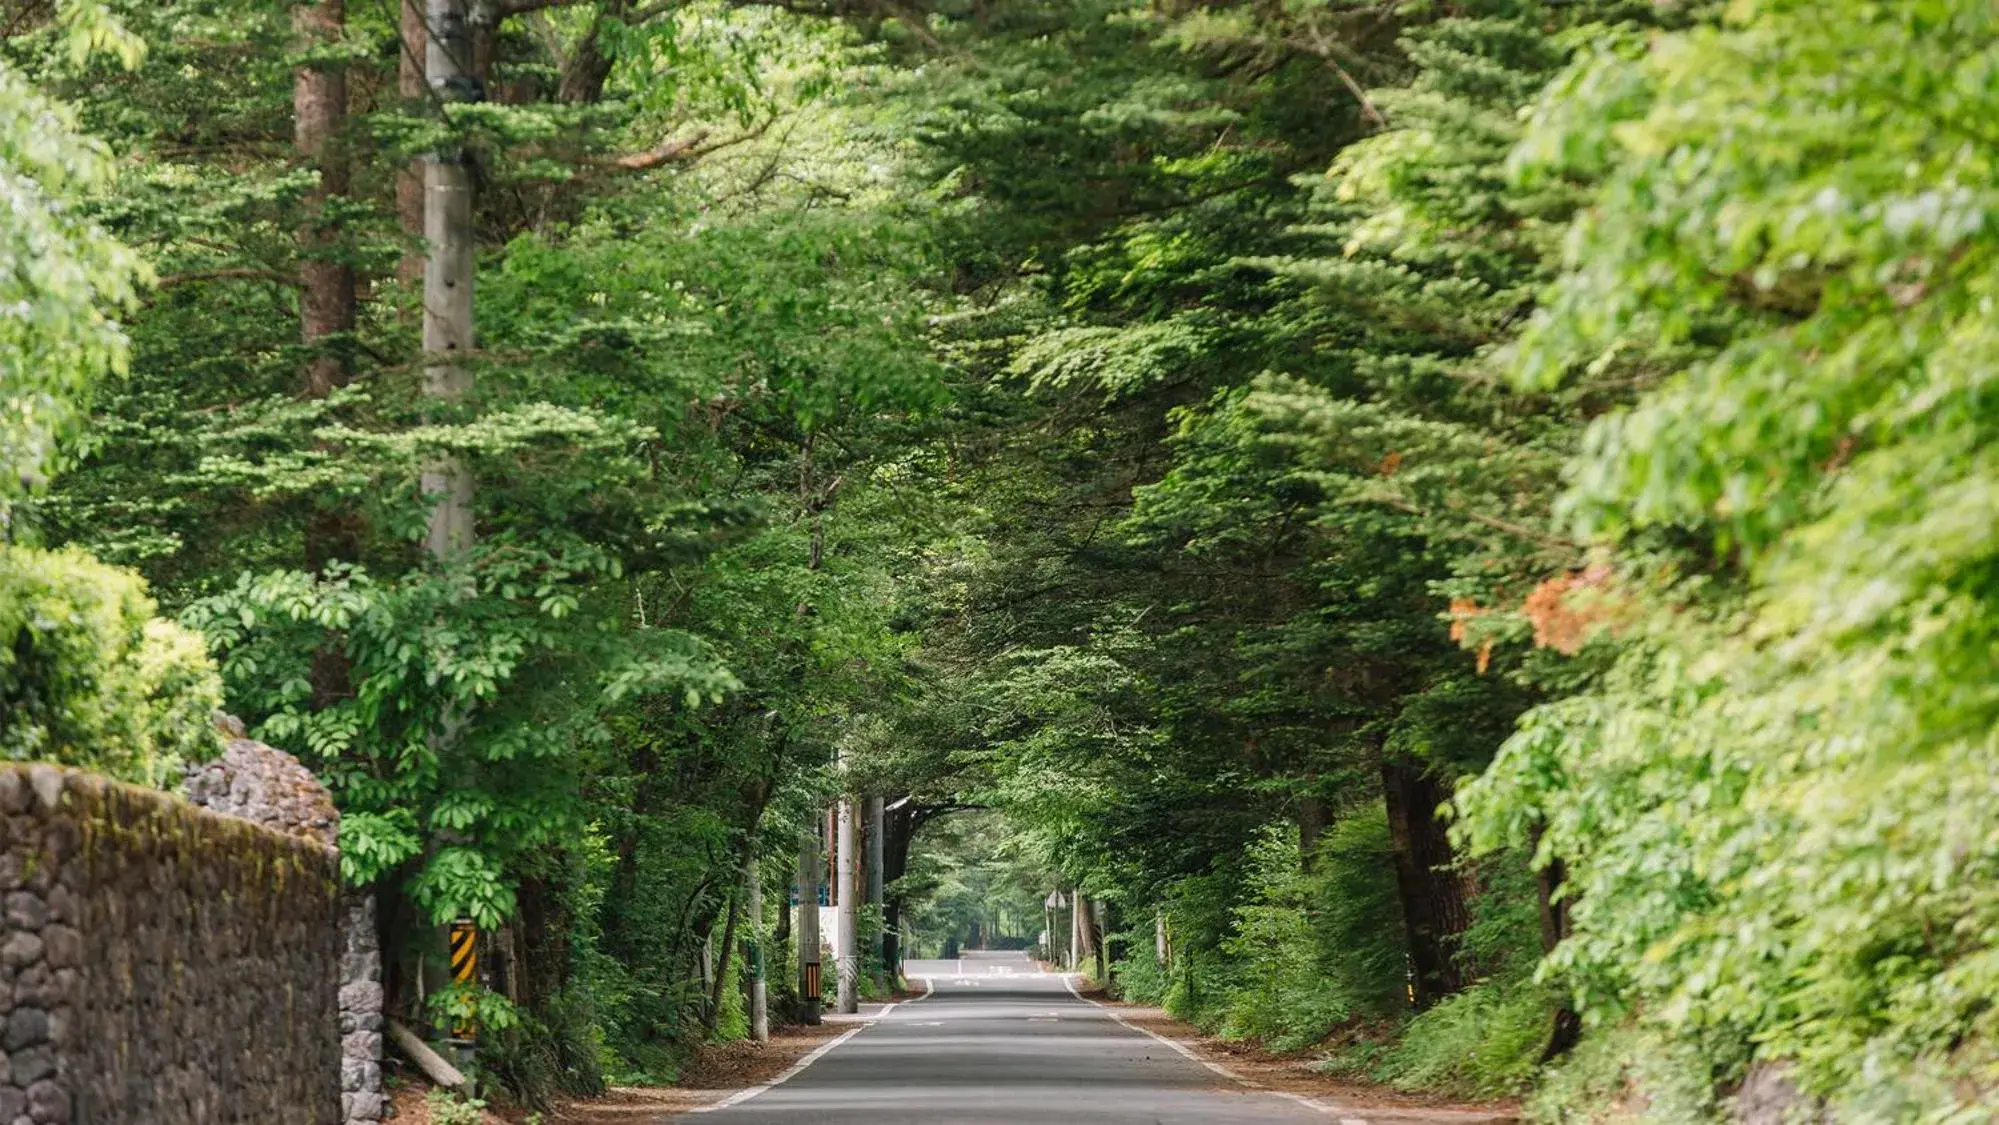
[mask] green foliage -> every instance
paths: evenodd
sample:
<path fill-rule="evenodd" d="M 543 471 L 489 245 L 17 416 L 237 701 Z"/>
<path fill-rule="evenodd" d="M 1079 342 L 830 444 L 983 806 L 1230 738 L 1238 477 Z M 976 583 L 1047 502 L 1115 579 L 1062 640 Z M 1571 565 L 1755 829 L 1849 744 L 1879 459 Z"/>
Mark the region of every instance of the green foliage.
<path fill-rule="evenodd" d="M 1555 999 L 1549 992 L 1509 980 L 1481 982 L 1414 1016 L 1392 1042 L 1359 1044 L 1332 1055 L 1325 1068 L 1331 1072 L 1352 1071 L 1408 1091 L 1445 1091 L 1468 1097 L 1496 1097 L 1517 1094 L 1528 1087 L 1540 1073 Z"/>
<path fill-rule="evenodd" d="M 156 616 L 154 604 L 137 574 L 100 564 L 78 550 L 46 551 L 0 546 L 0 754 L 11 760 L 50 760 L 157 787 L 177 785 L 187 765 L 207 760 L 220 749 L 212 718 L 221 701 L 221 684 L 200 637 Z"/>
<path fill-rule="evenodd" d="M 1312 1046 L 1355 1017 L 1392 1010 L 1401 985 L 1402 949 L 1377 928 L 1381 918 L 1392 917 L 1393 888 L 1378 877 L 1387 849 L 1386 824 L 1364 813 L 1316 856 L 1315 871 L 1301 873 L 1295 834 L 1284 824 L 1269 830 L 1248 856 L 1241 902 L 1233 908 L 1229 933 L 1219 950 L 1230 962 L 1235 984 L 1213 1000 L 1203 1022 L 1214 1022 L 1224 1037 L 1258 1039 L 1281 1051 Z"/>
<path fill-rule="evenodd" d="M 136 256 L 90 219 L 83 205 L 111 184 L 112 164 L 104 145 L 80 135 L 72 109 L 32 88 L 16 70 L 0 62 L 0 198 L 10 219 L 0 226 L 0 325 L 0 525 L 8 542 L 0 547 L 0 755 L 12 760 L 52 760 L 163 788 L 178 782 L 185 766 L 210 758 L 219 746 L 211 722 L 221 700 L 216 671 L 198 637 L 158 617 L 142 577 L 99 563 L 81 550 L 42 551 L 18 545 L 17 503 L 74 452 L 79 426 L 99 377 L 124 371 L 129 342 L 114 317 L 131 306 L 145 271 Z M 49 38 L 78 64 L 103 47 L 114 50 L 128 67 L 138 62 L 138 48 L 99 4 L 73 1 L 56 6 Z"/>
<path fill-rule="evenodd" d="M 384 888 L 410 961 L 429 922 L 466 913 L 540 944 L 517 1012 L 487 993 L 442 993 L 438 1004 L 482 1006 L 500 1072 L 522 1087 L 670 1075 L 703 1031 L 741 1035 L 740 966 L 699 978 L 755 856 L 773 892 L 836 787 L 903 796 L 926 837 L 893 889 L 910 945 L 1031 937 L 1050 889 L 1081 890 L 1123 926 L 1117 984 L 1223 1033 L 1293 1049 L 1339 1042 L 1338 1065 L 1404 1086 L 1503 1094 L 1541 1078 L 1537 1114 L 1713 1120 L 1751 1065 L 1781 1065 L 1843 1120 L 1966 1119 L 1989 1097 L 1999 977 L 1993 836 L 1994 400 L 1993 12 L 1964 0 L 1388 4 L 1019 0 L 841 26 L 756 4 L 647 5 L 613 21 L 564 5 L 495 28 L 491 97 L 435 114 L 388 98 L 401 45 L 388 7 L 358 8 L 329 52 L 354 81 L 347 193 L 326 201 L 290 130 L 297 34 L 282 9 L 230 0 L 37 7 L 0 46 L 0 172 L 17 219 L 1 239 L 0 455 L 9 530 L 76 549 L 0 551 L 0 748 L 161 782 L 204 749 L 218 680 L 192 635 L 155 621 L 141 581 L 77 552 L 133 565 L 216 650 L 233 705 L 327 776 L 342 804 L 347 877 Z M 480 168 L 478 338 L 465 402 L 424 396 L 390 168 L 455 145 Z M 446 457 L 472 474 L 478 543 L 448 562 L 426 556 L 418 473 Z M 354 330 L 301 342 L 299 282 L 314 259 L 350 265 L 364 282 Z M 1590 1027 L 1573 1059 L 1540 1065 L 1561 1006 Z M 1428 807 L 1455 796 L 1449 838 Z"/>
<path fill-rule="evenodd" d="M 73 111 L 32 88 L 15 71 L 0 66 L 0 201 L 10 217 L 0 228 L 0 301 L 13 312 L 0 321 L 0 519 L 12 525 L 12 506 L 25 491 L 39 487 L 60 463 L 62 445 L 76 438 L 92 386 L 104 373 L 124 370 L 129 342 L 113 317 L 133 302 L 143 269 L 131 251 L 111 238 L 80 208 L 86 196 L 106 189 L 114 168 L 103 145 L 79 135 Z M 93 5 L 66 5 L 79 50 L 111 34 Z"/>
<path fill-rule="evenodd" d="M 1567 271 L 1521 346 L 1520 378 L 1540 383 L 1617 364 L 1650 367 L 1658 385 L 1632 408 L 1597 420 L 1575 465 L 1568 505 L 1576 524 L 1629 551 L 1616 591 L 1632 623 L 1617 668 L 1596 690 L 1542 707 L 1463 802 L 1471 839 L 1487 844 L 1545 826 L 1539 847 L 1572 863 L 1577 933 L 1549 966 L 1602 1025 L 1635 1017 L 1703 1082 L 1737 1075 L 1750 1057 L 1795 1062 L 1801 1083 L 1851 1119 L 1901 1120 L 1966 1111 L 1989 1095 L 1979 1068 L 1994 994 L 1988 819 L 1994 715 L 1980 669 L 1992 647 L 1991 397 L 1982 377 L 1993 248 L 1982 146 L 1962 138 L 1988 94 L 1946 78 L 1990 51 L 1993 14 L 1978 4 L 1942 4 L 1923 10 L 1774 3 L 1737 5 L 1724 25 L 1665 38 L 1639 54 L 1612 48 L 1590 56 L 1548 93 L 1536 135 L 1521 152 L 1522 175 L 1602 174 L 1594 208 L 1572 231 Z"/>
<path fill-rule="evenodd" d="M 486 1101 L 476 1098 L 463 1098 L 446 1090 L 433 1090 L 426 1096 L 425 1107 L 432 1125 L 481 1125 L 486 1119 Z"/>

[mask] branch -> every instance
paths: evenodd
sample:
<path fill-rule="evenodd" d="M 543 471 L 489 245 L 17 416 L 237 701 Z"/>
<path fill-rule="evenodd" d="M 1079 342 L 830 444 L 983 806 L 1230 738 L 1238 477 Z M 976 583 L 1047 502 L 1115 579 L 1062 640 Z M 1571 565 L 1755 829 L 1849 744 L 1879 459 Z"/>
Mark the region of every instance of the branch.
<path fill-rule="evenodd" d="M 1450 515 L 1469 520 L 1493 530 L 1557 551 L 1572 554 L 1583 549 L 1583 544 L 1567 538 L 1549 534 L 1521 524 L 1467 509 L 1458 503 L 1447 503 L 1444 508 Z M 1436 513 L 1425 509 L 1413 502 L 1396 495 L 1381 495 L 1371 498 L 1390 507 L 1418 517 L 1436 518 Z"/>
<path fill-rule="evenodd" d="M 1365 116 L 1373 121 L 1378 128 L 1388 128 L 1388 121 L 1372 101 L 1364 89 L 1345 67 L 1336 58 L 1333 46 L 1316 27 L 1308 26 L 1307 31 L 1311 38 L 1310 44 L 1303 44 L 1307 52 L 1314 55 L 1331 68 L 1342 83 L 1357 100 Z"/>
<path fill-rule="evenodd" d="M 265 281 L 294 288 L 303 288 L 303 282 L 297 277 L 274 270 L 251 267 L 239 267 L 189 271 L 165 275 L 159 278 L 156 284 L 161 289 L 208 280 L 236 279 Z"/>
<path fill-rule="evenodd" d="M 601 157 L 596 161 L 600 166 L 630 171 L 643 171 L 671 163 L 688 163 L 721 150 L 748 142 L 765 135 L 771 123 L 767 121 L 753 129 L 717 141 L 707 142 L 713 131 L 704 127 L 685 137 L 668 141 L 651 150 L 614 156 Z"/>
<path fill-rule="evenodd" d="M 389 1039 L 413 1061 L 436 1086 L 452 1090 L 466 1089 L 469 1085 L 465 1076 L 409 1029 L 398 1021 L 390 1020 L 387 1025 Z"/>
<path fill-rule="evenodd" d="M 647 170 L 667 163 L 695 159 L 699 154 L 696 150 L 710 134 L 710 130 L 703 128 L 686 137 L 668 141 L 653 149 L 642 152 L 602 158 L 602 163 L 626 170 Z"/>
<path fill-rule="evenodd" d="M 502 19 L 513 16 L 552 8 L 569 6 L 582 2 L 582 0 L 502 0 L 497 6 L 497 16 Z"/>

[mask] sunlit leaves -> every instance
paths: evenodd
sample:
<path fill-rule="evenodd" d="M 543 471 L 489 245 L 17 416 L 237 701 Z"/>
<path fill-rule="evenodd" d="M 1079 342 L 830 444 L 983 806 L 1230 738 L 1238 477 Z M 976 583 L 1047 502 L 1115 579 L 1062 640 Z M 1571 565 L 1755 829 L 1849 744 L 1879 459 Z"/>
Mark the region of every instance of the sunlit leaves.
<path fill-rule="evenodd" d="M 1726 1075 L 1755 1053 L 1796 1062 L 1803 1082 L 1857 1120 L 1944 1119 L 1979 1097 L 1953 1081 L 1977 1070 L 1992 996 L 1994 750 L 1999 706 L 1984 672 L 1994 653 L 1992 394 L 1995 236 L 1989 121 L 1999 26 L 1981 3 L 1867 4 L 1737 3 L 1723 26 L 1604 49 L 1550 89 L 1516 161 L 1523 175 L 1601 175 L 1602 187 L 1571 233 L 1566 272 L 1522 345 L 1518 373 L 1535 386 L 1637 369 L 1658 385 L 1631 409 L 1598 419 L 1572 471 L 1573 524 L 1626 547 L 1625 581 L 1649 606 L 1645 625 L 1599 690 L 1540 708 L 1464 801 L 1471 839 L 1538 838 L 1575 873 L 1577 933 L 1550 965 L 1600 1019 L 1634 1013 Z"/>
<path fill-rule="evenodd" d="M 9 504 L 24 491 L 44 483 L 59 454 L 59 444 L 73 436 L 91 386 L 104 373 L 122 369 L 127 355 L 127 340 L 112 316 L 134 299 L 141 268 L 134 255 L 77 212 L 82 196 L 106 186 L 112 170 L 103 147 L 78 135 L 71 113 L 32 89 L 14 71 L 0 68 L 0 202 L 10 217 L 0 230 L 0 300 L 9 311 L 0 321 L 0 506 Z"/>

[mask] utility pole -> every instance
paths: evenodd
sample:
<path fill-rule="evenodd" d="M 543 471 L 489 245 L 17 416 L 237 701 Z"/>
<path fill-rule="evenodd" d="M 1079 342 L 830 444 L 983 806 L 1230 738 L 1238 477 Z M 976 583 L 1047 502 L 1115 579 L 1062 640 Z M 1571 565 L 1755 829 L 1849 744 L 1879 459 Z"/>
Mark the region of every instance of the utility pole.
<path fill-rule="evenodd" d="M 875 908 L 874 916 L 878 923 L 886 924 L 882 908 L 884 901 L 884 844 L 885 800 L 879 796 L 867 798 L 864 804 L 864 854 L 865 858 L 862 901 L 864 906 Z M 867 953 L 869 961 L 883 972 L 885 980 L 892 986 L 896 983 L 896 966 L 886 964 L 882 939 L 877 935 L 871 938 Z"/>
<path fill-rule="evenodd" d="M 768 994 L 762 937 L 764 915 L 763 892 L 758 859 L 752 852 L 745 866 L 747 927 L 745 943 L 745 965 L 750 975 L 750 1016 L 752 1039 L 759 1044 L 769 1042 Z"/>
<path fill-rule="evenodd" d="M 423 261 L 422 394 L 430 403 L 455 405 L 464 399 L 471 386 L 471 372 L 464 365 L 474 346 L 473 313 L 474 253 L 472 184 L 467 156 L 461 145 L 453 141 L 423 156 L 421 215 L 427 255 Z M 478 82 L 471 70 L 469 0 L 426 0 L 423 79 L 438 104 L 475 100 Z M 473 534 L 471 477 L 454 459 L 425 464 L 420 473 L 420 492 L 432 504 L 425 545 L 434 561 L 450 562 L 471 546 Z M 429 737 L 434 752 L 447 749 L 463 716 L 448 714 Z"/>
<path fill-rule="evenodd" d="M 461 403 L 471 388 L 471 373 L 465 364 L 474 347 L 474 285 L 473 186 L 467 153 L 455 144 L 451 150 L 430 153 L 424 160 L 424 231 L 430 253 L 425 263 L 422 339 L 424 355 L 423 389 L 426 396 L 446 405 Z M 476 100 L 478 83 L 473 64 L 468 0 L 427 0 L 426 79 L 435 97 L 444 104 Z M 457 556 L 472 543 L 472 476 L 453 458 L 426 465 L 421 474 L 422 493 L 433 501 L 426 542 L 431 555 L 442 560 Z"/>
<path fill-rule="evenodd" d="M 796 929 L 800 1012 L 802 1022 L 812 1026 L 820 1023 L 822 977 L 821 972 L 818 904 L 820 833 L 816 827 L 801 840 L 797 874 L 798 905 L 799 915 Z"/>
<path fill-rule="evenodd" d="M 857 931 L 859 890 L 855 803 L 850 797 L 842 796 L 837 805 L 837 864 L 838 928 L 836 936 L 837 1010 L 844 1015 L 858 1013 L 858 980 Z"/>

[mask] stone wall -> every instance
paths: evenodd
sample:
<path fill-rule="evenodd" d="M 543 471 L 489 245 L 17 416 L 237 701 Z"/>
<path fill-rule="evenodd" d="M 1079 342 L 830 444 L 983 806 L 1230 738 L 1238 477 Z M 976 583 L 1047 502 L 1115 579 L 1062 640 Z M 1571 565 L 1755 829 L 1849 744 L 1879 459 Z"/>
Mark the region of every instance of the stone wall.
<path fill-rule="evenodd" d="M 317 840 L 282 835 L 195 807 L 169 796 L 50 766 L 0 766 L 0 891 L 5 893 L 5 940 L 0 942 L 0 1123 L 7 1125 L 337 1125 L 342 1120 L 339 985 L 344 917 L 337 854 Z"/>
<path fill-rule="evenodd" d="M 328 790 L 293 756 L 248 738 L 239 719 L 221 714 L 216 723 L 226 742 L 222 756 L 191 771 L 182 788 L 186 797 L 197 805 L 333 848 L 338 842 L 339 817 Z M 383 1050 L 384 1007 L 379 941 L 372 892 L 348 891 L 341 906 L 338 994 L 342 1118 L 349 1125 L 372 1125 L 382 1118 L 385 1108 L 380 1062 Z"/>

